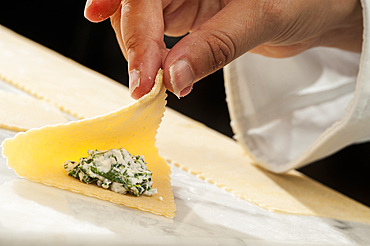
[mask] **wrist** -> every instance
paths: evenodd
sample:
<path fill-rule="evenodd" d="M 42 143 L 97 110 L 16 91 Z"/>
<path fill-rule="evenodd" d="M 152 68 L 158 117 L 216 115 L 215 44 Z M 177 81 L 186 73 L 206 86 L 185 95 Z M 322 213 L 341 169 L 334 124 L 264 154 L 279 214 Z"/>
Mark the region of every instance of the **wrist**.
<path fill-rule="evenodd" d="M 362 45 L 363 27 L 363 20 L 362 9 L 361 4 L 359 0 L 344 0 L 342 1 L 334 0 L 333 3 L 334 16 L 332 17 L 337 19 L 337 23 L 336 23 L 323 34 L 319 42 L 319 46 L 324 46 L 338 48 L 345 50 L 356 52 L 361 52 Z M 338 18 L 339 15 L 342 18 Z"/>

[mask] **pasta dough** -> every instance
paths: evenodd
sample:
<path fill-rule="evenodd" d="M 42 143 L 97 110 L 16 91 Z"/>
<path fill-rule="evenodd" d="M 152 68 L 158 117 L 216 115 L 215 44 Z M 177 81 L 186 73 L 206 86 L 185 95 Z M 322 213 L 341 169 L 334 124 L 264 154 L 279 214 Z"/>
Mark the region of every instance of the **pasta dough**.
<path fill-rule="evenodd" d="M 312 180 L 298 172 L 294 171 L 281 175 L 273 174 L 254 165 L 252 160 L 246 155 L 235 141 L 167 108 L 167 110 L 157 136 L 157 144 L 161 155 L 171 163 L 234 194 L 239 197 L 267 209 L 287 213 L 309 215 L 370 223 L 370 209 L 363 205 L 331 189 Z M 64 95 L 73 95 L 80 92 L 63 84 L 62 80 L 53 80 L 52 78 L 63 77 L 63 74 L 68 74 L 68 70 L 71 65 L 61 56 L 21 37 L 4 29 L 0 29 L 1 35 L 10 36 L 4 40 L 0 39 L 0 45 L 13 49 L 17 49 L 16 44 L 21 42 L 24 52 L 14 56 L 10 62 L 27 65 L 30 59 L 27 55 L 32 54 L 40 60 L 47 60 L 45 69 L 53 71 L 51 75 L 33 71 L 22 71 L 30 75 L 34 74 L 50 85 L 50 89 L 43 92 L 44 98 L 49 97 L 58 91 L 61 97 L 53 98 L 53 102 L 67 112 L 74 112 L 81 117 L 85 117 L 109 112 L 110 108 L 118 108 L 124 102 L 118 102 L 129 96 L 127 88 L 118 85 L 110 88 L 102 101 L 88 100 L 80 101 L 78 106 L 72 105 Z M 75 68 L 85 71 L 80 74 L 76 72 L 80 79 L 80 86 L 90 88 L 85 96 L 88 98 L 99 93 L 105 84 L 111 85 L 111 80 L 105 80 L 94 72 L 75 64 Z M 13 75 L 8 72 L 8 82 L 34 95 L 39 95 L 43 91 L 38 84 Z M 12 68 L 16 74 L 22 68 L 18 67 Z M 90 73 L 89 80 L 82 79 L 84 75 Z M 132 120 L 136 115 L 136 113 L 129 117 L 131 123 L 136 122 Z M 96 141 L 105 135 L 96 135 Z M 12 40 L 13 44 L 9 45 L 7 40 Z M 113 92 L 117 87 L 120 93 Z M 0 64 L 4 63 L 0 55 Z M 100 125 L 103 122 L 94 122 Z M 0 77 L 2 71 L 0 65 Z M 57 63 L 61 66 L 56 68 Z M 102 104 L 111 105 L 106 107 Z M 61 62 L 53 63 L 57 60 Z"/>
<path fill-rule="evenodd" d="M 297 171 L 290 171 L 284 174 L 274 174 L 254 164 L 251 159 L 235 141 L 197 122 L 175 112 L 167 110 L 158 135 L 158 147 L 162 156 L 170 163 L 226 190 L 241 198 L 266 209 L 278 212 L 332 218 L 342 220 L 370 223 L 370 209 L 362 204 L 355 201 L 311 179 Z M 173 138 L 176 134 L 176 144 L 173 144 Z M 191 152 L 191 158 L 188 157 Z"/>
<path fill-rule="evenodd" d="M 59 108 L 73 116 L 79 118 L 85 118 L 105 114 L 117 109 L 123 105 L 127 105 L 133 101 L 123 86 L 108 78 L 83 66 L 44 47 L 12 32 L 0 25 L 0 78 L 10 83 L 18 88 Z M 93 111 L 90 105 L 94 105 Z M 99 90 L 95 90 L 98 86 Z"/>
<path fill-rule="evenodd" d="M 68 121 L 64 115 L 57 109 L 53 107 L 47 103 L 41 100 L 30 97 L 25 96 L 3 91 L 0 90 L 0 96 L 1 100 L 0 105 L 0 127 L 3 128 L 16 131 L 24 131 L 33 128 L 37 128 L 41 127 L 45 125 L 51 125 L 59 123 L 64 123 Z"/>
<path fill-rule="evenodd" d="M 162 73 L 158 72 L 156 83 L 151 92 L 136 102 L 109 114 L 94 118 L 53 126 L 48 126 L 17 134 L 15 138 L 4 140 L 3 145 L 3 154 L 7 159 L 8 166 L 15 170 L 17 174 L 33 181 L 83 194 L 156 214 L 165 216 L 170 218 L 174 217 L 175 206 L 170 179 L 170 168 L 159 155 L 155 143 L 155 137 L 165 109 L 165 89 L 162 85 Z M 124 148 L 134 155 L 144 155 L 148 167 L 153 173 L 153 187 L 159 192 L 151 197 L 145 196 L 136 197 L 128 195 L 122 195 L 112 191 L 103 189 L 97 186 L 83 183 L 67 175 L 63 168 L 63 162 L 67 160 L 77 160 L 90 149 L 106 150 L 120 147 Z"/>

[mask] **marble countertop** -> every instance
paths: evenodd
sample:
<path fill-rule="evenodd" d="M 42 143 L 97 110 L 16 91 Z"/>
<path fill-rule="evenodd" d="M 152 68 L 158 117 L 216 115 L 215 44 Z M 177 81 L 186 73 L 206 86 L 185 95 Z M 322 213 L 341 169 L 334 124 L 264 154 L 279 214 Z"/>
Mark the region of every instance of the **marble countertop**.
<path fill-rule="evenodd" d="M 268 211 L 239 198 L 199 178 L 176 167 L 172 167 L 172 185 L 177 209 L 175 219 L 169 219 L 71 192 L 33 182 L 17 176 L 6 164 L 6 159 L 0 155 L 0 245 L 139 245 L 298 245 L 370 245 L 370 224 L 366 224 L 313 217 L 284 214 Z M 6 138 L 12 137 L 17 133 L 0 128 L 0 143 Z M 20 93 L 18 90 L 0 81 L 0 89 Z"/>
<path fill-rule="evenodd" d="M 17 176 L 12 170 L 7 167 L 5 158 L 0 157 L 0 239 L 1 245 L 83 245 L 197 245 L 333 245 L 370 245 L 370 225 L 358 223 L 304 216 L 281 214 L 265 210 L 240 199 L 221 189 L 175 167 L 172 167 L 172 183 L 177 209 L 176 216 L 173 220 L 117 205 L 82 195 L 32 182 Z M 1 143 L 5 138 L 14 136 L 15 132 L 0 130 Z"/>

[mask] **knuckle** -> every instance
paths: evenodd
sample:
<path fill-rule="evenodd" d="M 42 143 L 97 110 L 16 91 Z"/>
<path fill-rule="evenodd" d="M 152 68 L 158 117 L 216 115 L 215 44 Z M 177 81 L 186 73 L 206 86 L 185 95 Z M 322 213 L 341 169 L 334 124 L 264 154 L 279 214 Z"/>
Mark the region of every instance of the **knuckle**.
<path fill-rule="evenodd" d="M 213 70 L 216 70 L 224 66 L 229 63 L 235 58 L 236 50 L 236 46 L 233 40 L 230 35 L 222 31 L 216 31 L 218 32 L 208 33 L 205 39 L 204 39 L 210 51 L 211 56 L 210 58 L 212 65 Z"/>
<path fill-rule="evenodd" d="M 150 37 L 146 36 L 144 35 L 146 34 L 139 34 L 134 32 L 130 35 L 126 34 L 123 39 L 123 42 L 128 55 L 130 52 L 139 52 L 137 51 L 144 52 L 152 52 L 153 47 L 157 48 L 161 48 L 165 46 L 164 42 L 160 42 Z"/>
<path fill-rule="evenodd" d="M 137 35 L 126 35 L 124 38 L 123 43 L 124 41 L 125 48 L 128 54 L 129 53 L 134 50 L 138 47 L 140 43 L 140 37 Z"/>
<path fill-rule="evenodd" d="M 288 7 L 285 2 L 284 4 L 283 2 L 278 0 L 279 1 L 274 0 L 271 0 L 267 1 L 263 1 L 261 5 L 262 11 L 264 13 L 264 17 L 269 20 L 273 22 L 280 22 L 287 18 L 287 11 Z"/>

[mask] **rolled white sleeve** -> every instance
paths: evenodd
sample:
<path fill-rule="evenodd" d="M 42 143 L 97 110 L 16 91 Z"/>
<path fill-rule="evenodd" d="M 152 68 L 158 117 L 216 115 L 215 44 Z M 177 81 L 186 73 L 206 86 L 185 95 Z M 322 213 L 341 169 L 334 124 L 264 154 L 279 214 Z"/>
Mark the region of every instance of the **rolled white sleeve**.
<path fill-rule="evenodd" d="M 248 53 L 239 58 L 224 68 L 225 85 L 232 126 L 236 138 L 256 163 L 274 172 L 284 172 L 294 168 L 298 168 L 325 157 L 349 145 L 370 140 L 370 29 L 369 2 L 362 0 L 364 28 L 362 54 L 354 53 L 332 48 L 314 48 L 294 57 L 281 59 L 270 58 Z"/>

